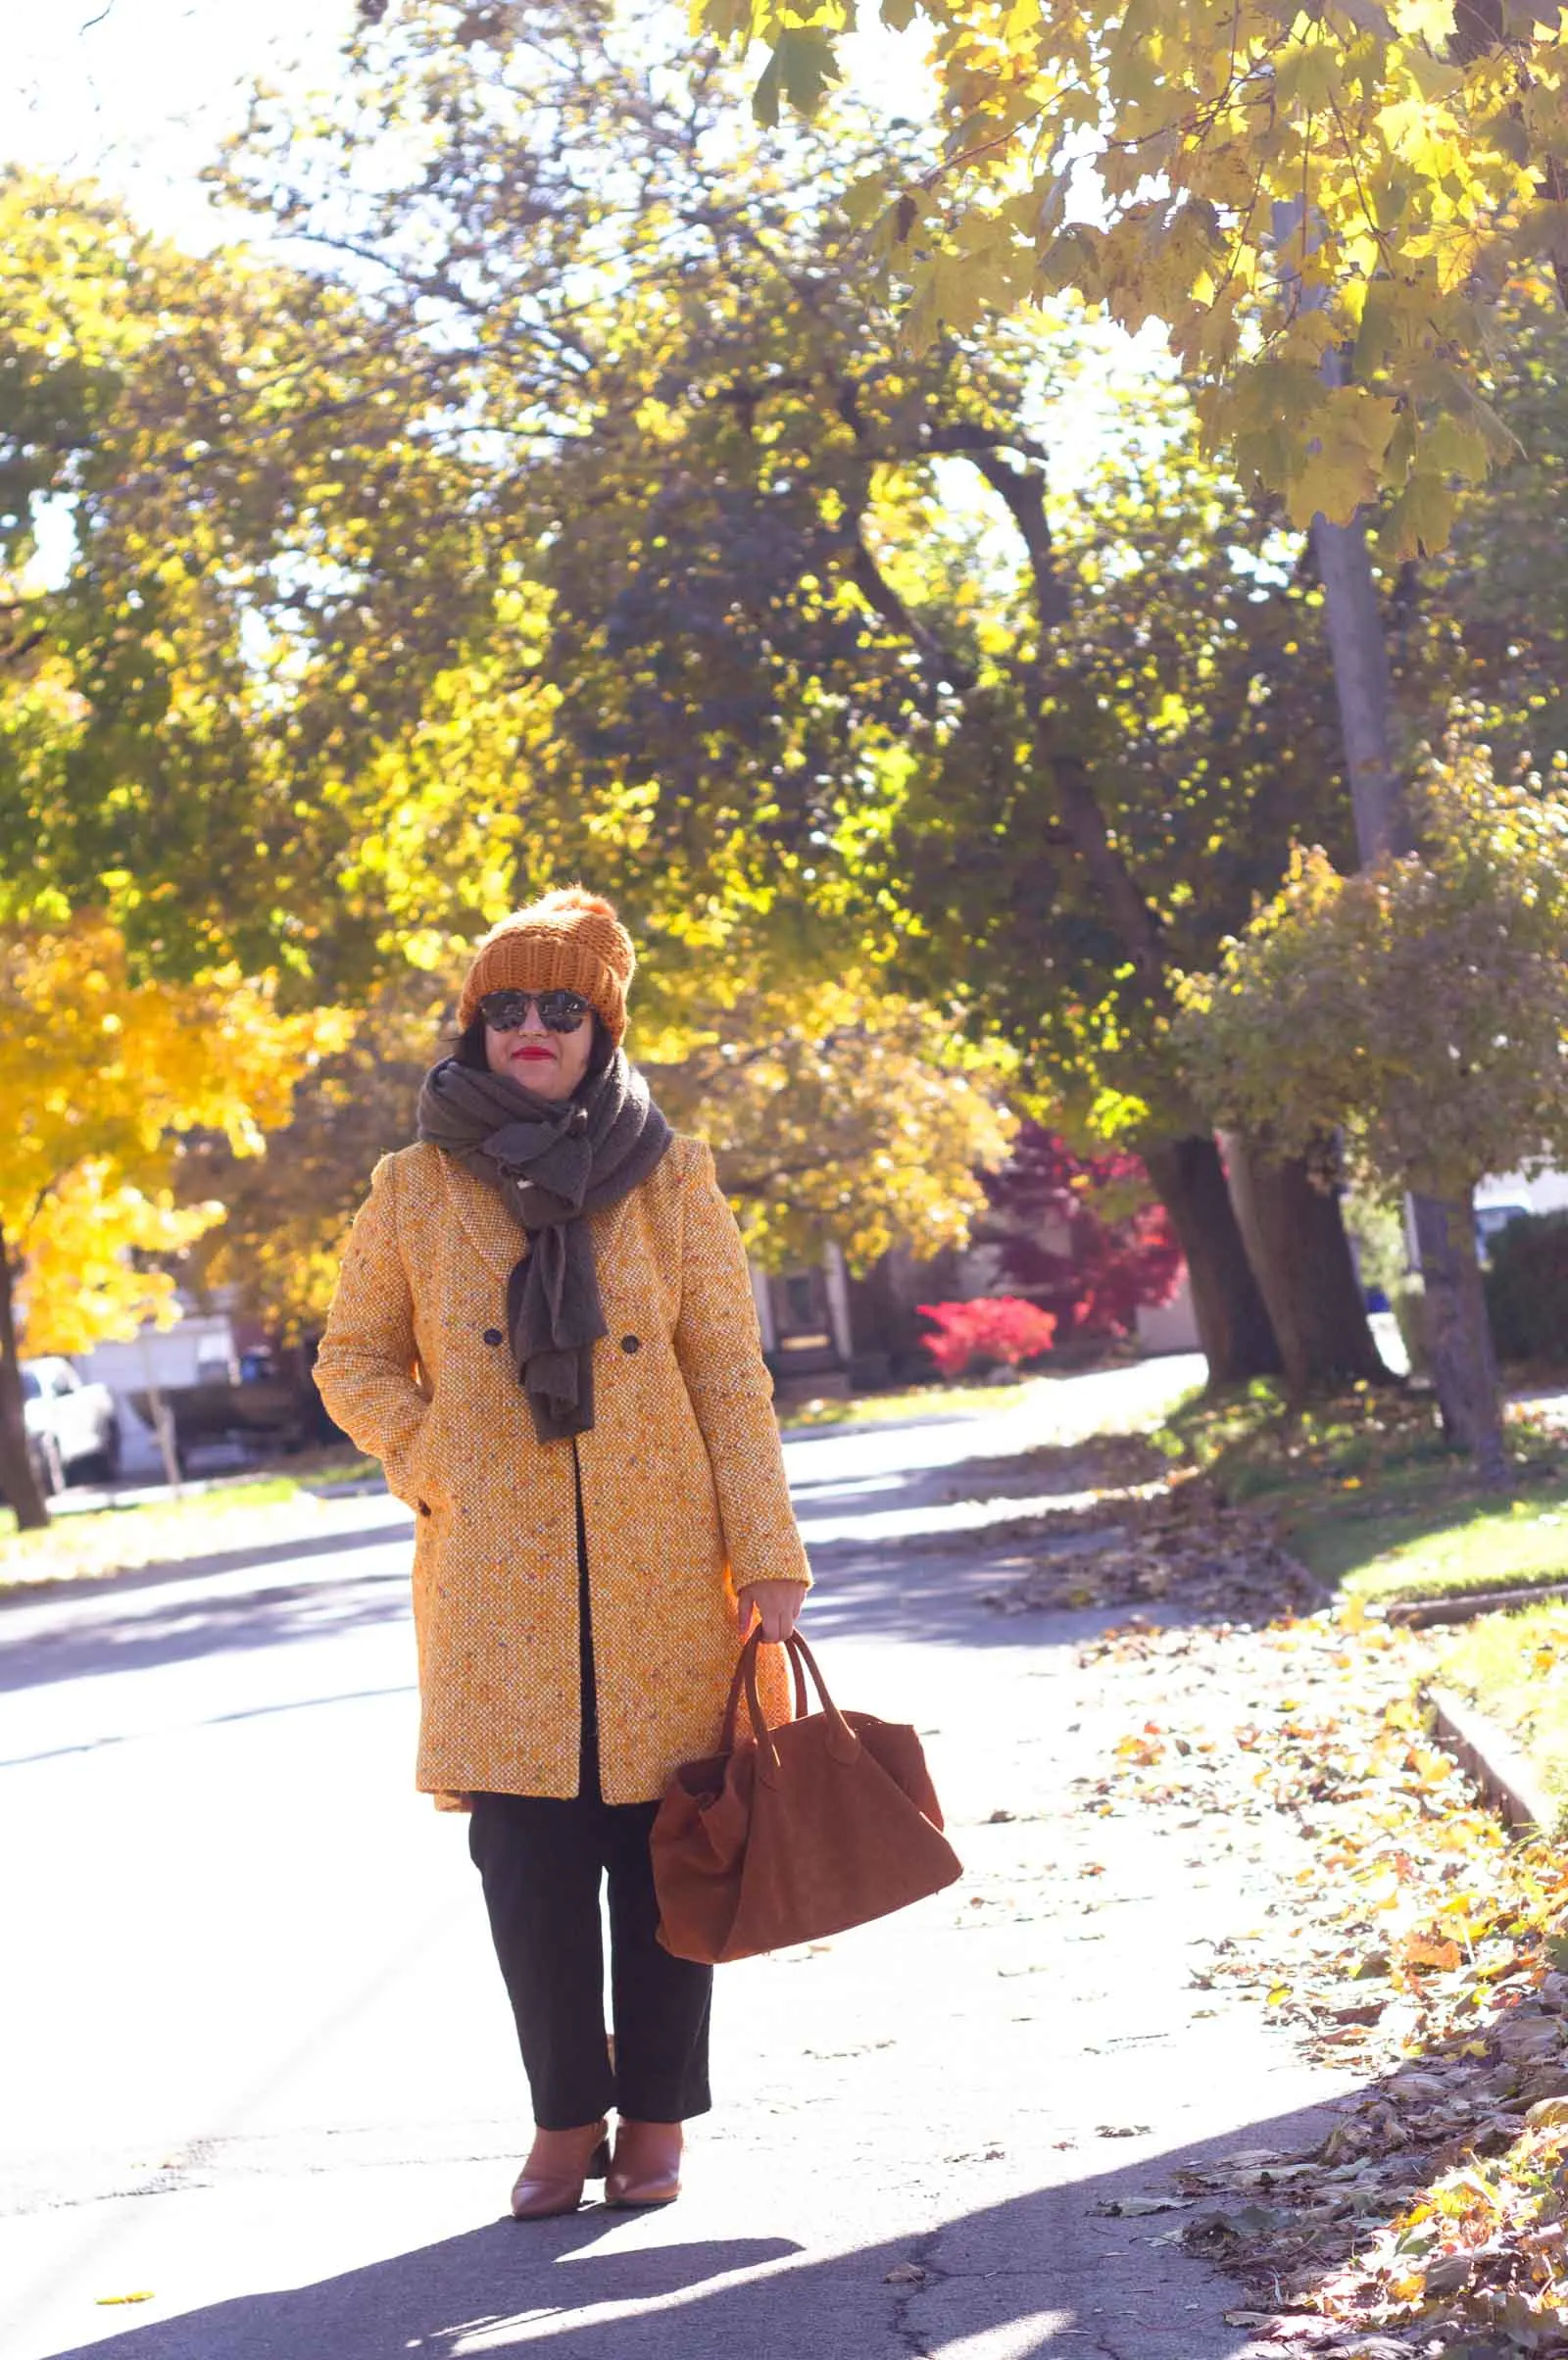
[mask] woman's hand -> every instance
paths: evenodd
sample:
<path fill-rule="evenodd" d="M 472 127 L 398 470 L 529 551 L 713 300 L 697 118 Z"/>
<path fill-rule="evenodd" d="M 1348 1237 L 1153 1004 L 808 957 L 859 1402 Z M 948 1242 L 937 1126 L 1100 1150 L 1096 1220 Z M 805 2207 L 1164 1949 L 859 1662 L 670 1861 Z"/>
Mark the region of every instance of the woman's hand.
<path fill-rule="evenodd" d="M 749 1636 L 755 1621 L 760 1621 L 763 1638 L 768 1642 L 783 1643 L 794 1632 L 807 1593 L 807 1584 L 779 1580 L 758 1582 L 745 1587 L 738 1593 L 737 1611 L 738 1627 L 743 1640 Z"/>

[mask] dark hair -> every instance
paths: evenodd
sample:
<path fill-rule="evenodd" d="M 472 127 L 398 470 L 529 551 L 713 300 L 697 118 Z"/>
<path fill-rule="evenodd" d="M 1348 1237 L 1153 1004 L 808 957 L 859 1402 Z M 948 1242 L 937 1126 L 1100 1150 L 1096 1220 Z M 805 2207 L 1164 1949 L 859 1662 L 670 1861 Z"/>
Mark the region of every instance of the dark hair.
<path fill-rule="evenodd" d="M 484 1018 L 477 1013 L 457 1038 L 450 1054 L 457 1062 L 475 1070 L 488 1070 Z M 606 1070 L 613 1058 L 615 1046 L 602 1019 L 595 1010 L 591 1018 L 594 1034 L 586 1068 L 585 1078 L 595 1078 Z"/>
<path fill-rule="evenodd" d="M 456 1062 L 472 1069 L 487 1070 L 488 1064 L 485 1038 L 486 1028 L 482 1016 L 475 1015 L 456 1039 L 449 1052 Z"/>

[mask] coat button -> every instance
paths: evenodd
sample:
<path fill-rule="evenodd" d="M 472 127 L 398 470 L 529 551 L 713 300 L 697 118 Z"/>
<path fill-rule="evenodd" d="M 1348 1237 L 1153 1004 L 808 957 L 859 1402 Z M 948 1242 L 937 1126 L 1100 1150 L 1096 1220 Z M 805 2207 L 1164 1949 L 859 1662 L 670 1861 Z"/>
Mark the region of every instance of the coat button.
<path fill-rule="evenodd" d="M 483 1333 L 483 1341 L 486 1346 L 499 1347 L 504 1340 L 502 1331 L 494 1327 L 489 1327 Z"/>
<path fill-rule="evenodd" d="M 640 1350 L 640 1340 L 635 1334 L 628 1334 L 621 1339 L 621 1349 L 624 1352 L 633 1353 Z"/>

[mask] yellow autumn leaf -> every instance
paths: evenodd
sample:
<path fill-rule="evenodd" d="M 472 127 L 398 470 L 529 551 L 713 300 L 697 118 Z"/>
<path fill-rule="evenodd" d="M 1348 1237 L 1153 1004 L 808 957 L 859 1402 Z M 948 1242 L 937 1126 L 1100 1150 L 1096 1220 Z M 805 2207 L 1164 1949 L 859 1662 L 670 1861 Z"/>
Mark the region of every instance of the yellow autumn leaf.
<path fill-rule="evenodd" d="M 1382 478 L 1382 464 L 1394 427 L 1396 413 L 1394 404 L 1366 397 L 1352 404 L 1338 401 L 1317 419 L 1302 462 L 1286 489 L 1291 521 L 1305 529 L 1319 512 L 1336 522 L 1345 522 L 1377 498 Z"/>

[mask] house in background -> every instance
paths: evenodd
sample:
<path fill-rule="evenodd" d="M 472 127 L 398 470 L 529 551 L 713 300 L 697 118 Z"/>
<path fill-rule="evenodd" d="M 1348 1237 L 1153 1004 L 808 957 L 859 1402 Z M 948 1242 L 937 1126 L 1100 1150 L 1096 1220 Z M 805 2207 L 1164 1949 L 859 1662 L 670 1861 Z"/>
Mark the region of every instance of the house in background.
<path fill-rule="evenodd" d="M 1183 1261 L 1175 1293 L 1163 1303 L 1139 1305 L 1136 1315 L 1136 1335 L 1143 1352 L 1150 1356 L 1195 1352 L 1200 1348 L 1188 1269 Z"/>
<path fill-rule="evenodd" d="M 165 1390 L 211 1382 L 240 1382 L 240 1347 L 233 1320 L 226 1310 L 200 1310 L 181 1300 L 177 1320 L 166 1330 L 148 1326 L 131 1341 L 106 1341 L 75 1356 L 75 1364 L 85 1379 L 107 1383 L 118 1400 L 154 1387 Z"/>
<path fill-rule="evenodd" d="M 830 1245 L 822 1262 L 772 1275 L 752 1264 L 752 1283 L 764 1355 L 774 1379 L 775 1398 L 782 1407 L 810 1399 L 843 1398 L 853 1389 L 855 1353 L 849 1278 L 841 1250 Z"/>
<path fill-rule="evenodd" d="M 193 1454 L 200 1453 L 207 1472 L 339 1438 L 321 1404 L 310 1372 L 314 1354 L 308 1344 L 274 1345 L 255 1319 L 242 1313 L 235 1297 L 224 1290 L 201 1304 L 179 1295 L 177 1319 L 165 1330 L 149 1324 L 131 1341 L 102 1343 L 77 1360 L 82 1374 L 108 1385 L 120 1413 L 125 1473 L 133 1479 L 169 1472 L 170 1463 L 188 1472 Z M 155 1427 L 160 1417 L 166 1426 L 162 1443 Z"/>
<path fill-rule="evenodd" d="M 178 1317 L 163 1330 L 149 1323 L 130 1341 L 102 1341 L 73 1360 L 85 1381 L 106 1383 L 115 1398 L 123 1443 L 122 1473 L 129 1480 L 161 1478 L 164 1464 L 156 1433 L 144 1412 L 151 1397 L 205 1384 L 239 1384 L 241 1376 L 241 1345 L 231 1313 L 223 1308 L 199 1309 L 184 1297 L 178 1297 Z"/>

